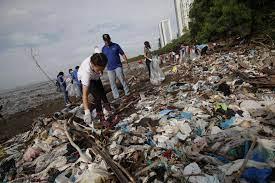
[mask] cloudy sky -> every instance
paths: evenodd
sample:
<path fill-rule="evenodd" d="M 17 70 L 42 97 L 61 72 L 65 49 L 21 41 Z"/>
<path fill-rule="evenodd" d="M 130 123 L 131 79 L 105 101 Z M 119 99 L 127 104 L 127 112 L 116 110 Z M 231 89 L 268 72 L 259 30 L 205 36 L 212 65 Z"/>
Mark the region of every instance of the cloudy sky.
<path fill-rule="evenodd" d="M 13 88 L 40 81 L 47 79 L 39 72 L 30 56 L 30 47 L 35 48 L 40 65 L 44 68 L 51 77 L 55 77 L 58 71 L 63 70 L 67 72 L 68 68 L 78 65 L 88 56 L 96 45 L 101 47 L 103 44 L 101 37 L 103 33 L 109 33 L 113 41 L 119 43 L 129 57 L 135 56 L 142 53 L 143 49 L 143 41 L 148 40 L 155 43 L 159 36 L 158 29 L 158 23 L 163 19 L 170 18 L 172 22 L 172 30 L 176 32 L 175 21 L 174 5 L 172 0 L 67 0 L 0 0 L 0 7 L 0 90 Z"/>

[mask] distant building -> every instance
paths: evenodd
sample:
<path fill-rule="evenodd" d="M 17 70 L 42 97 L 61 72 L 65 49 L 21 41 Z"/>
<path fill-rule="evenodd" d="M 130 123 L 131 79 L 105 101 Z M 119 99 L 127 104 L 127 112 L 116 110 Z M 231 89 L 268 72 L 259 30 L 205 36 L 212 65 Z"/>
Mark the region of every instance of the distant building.
<path fill-rule="evenodd" d="M 161 40 L 162 39 L 158 38 L 158 49 L 162 48 L 161 47 Z"/>
<path fill-rule="evenodd" d="M 193 0 L 174 0 L 174 1 L 176 16 L 178 31 L 178 36 L 182 36 L 185 32 L 187 30 L 189 30 L 189 23 L 190 21 L 189 14 L 192 4 L 195 1 Z"/>
<path fill-rule="evenodd" d="M 163 47 L 172 41 L 172 33 L 170 21 L 169 19 L 165 19 L 167 20 L 162 20 L 159 24 L 160 39 L 160 43 L 161 47 Z"/>

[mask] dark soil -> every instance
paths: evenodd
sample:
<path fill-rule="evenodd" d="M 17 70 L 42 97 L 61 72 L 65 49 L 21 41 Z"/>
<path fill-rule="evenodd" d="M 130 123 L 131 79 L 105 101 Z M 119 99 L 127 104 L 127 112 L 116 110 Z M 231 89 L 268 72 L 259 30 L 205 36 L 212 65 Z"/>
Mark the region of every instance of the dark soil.
<path fill-rule="evenodd" d="M 9 116 L 8 117 L 4 119 L 0 119 L 0 144 L 16 135 L 26 131 L 30 130 L 32 124 L 34 119 L 40 116 L 51 117 L 54 112 L 59 111 L 64 108 L 64 103 L 63 98 L 62 98 L 54 100 L 46 101 L 41 105 L 34 108 L 28 109 L 27 111 L 19 112 Z"/>

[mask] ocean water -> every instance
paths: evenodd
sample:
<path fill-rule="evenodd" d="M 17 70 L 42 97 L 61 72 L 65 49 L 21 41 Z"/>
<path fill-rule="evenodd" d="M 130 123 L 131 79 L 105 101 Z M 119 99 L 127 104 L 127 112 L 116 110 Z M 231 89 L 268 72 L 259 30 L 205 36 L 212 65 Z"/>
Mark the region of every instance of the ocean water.
<path fill-rule="evenodd" d="M 1 114 L 5 116 L 6 115 L 11 115 L 15 113 L 25 111 L 29 109 L 40 105 L 47 100 L 53 100 L 62 97 L 62 93 L 57 92 L 56 87 L 53 83 L 49 82 L 44 82 L 42 83 L 30 85 L 7 91 L 0 93 L 0 103 L 3 107 Z"/>

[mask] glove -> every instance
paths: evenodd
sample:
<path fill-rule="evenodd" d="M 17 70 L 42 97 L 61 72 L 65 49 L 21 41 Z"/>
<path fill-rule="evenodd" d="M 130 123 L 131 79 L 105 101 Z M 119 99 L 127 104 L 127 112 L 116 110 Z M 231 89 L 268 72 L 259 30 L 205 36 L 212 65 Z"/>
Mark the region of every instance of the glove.
<path fill-rule="evenodd" d="M 89 124 L 89 122 L 90 124 L 92 120 L 91 119 L 91 114 L 89 109 L 87 110 L 85 110 L 84 118 L 84 122 Z"/>

